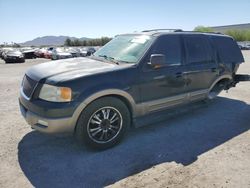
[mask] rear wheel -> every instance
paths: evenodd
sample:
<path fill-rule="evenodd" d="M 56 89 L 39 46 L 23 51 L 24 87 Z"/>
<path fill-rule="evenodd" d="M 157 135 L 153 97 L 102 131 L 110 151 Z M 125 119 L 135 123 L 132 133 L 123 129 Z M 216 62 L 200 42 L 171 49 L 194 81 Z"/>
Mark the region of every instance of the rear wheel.
<path fill-rule="evenodd" d="M 113 97 L 105 97 L 96 100 L 86 107 L 79 117 L 76 127 L 75 134 L 78 140 L 85 143 L 88 146 L 99 149 L 105 149 L 113 146 L 121 140 L 130 124 L 130 114 L 128 109 L 126 105 L 122 101 L 117 98 Z"/>

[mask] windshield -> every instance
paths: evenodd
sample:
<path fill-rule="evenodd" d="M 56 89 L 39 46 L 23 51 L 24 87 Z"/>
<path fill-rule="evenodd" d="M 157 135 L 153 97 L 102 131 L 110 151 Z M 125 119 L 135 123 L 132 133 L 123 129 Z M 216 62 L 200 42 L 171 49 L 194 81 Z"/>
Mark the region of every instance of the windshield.
<path fill-rule="evenodd" d="M 96 52 L 95 51 L 94 56 L 112 59 L 118 61 L 120 61 L 128 63 L 137 63 L 147 48 L 151 43 L 152 41 L 152 37 L 145 35 L 122 35 L 116 37 Z"/>

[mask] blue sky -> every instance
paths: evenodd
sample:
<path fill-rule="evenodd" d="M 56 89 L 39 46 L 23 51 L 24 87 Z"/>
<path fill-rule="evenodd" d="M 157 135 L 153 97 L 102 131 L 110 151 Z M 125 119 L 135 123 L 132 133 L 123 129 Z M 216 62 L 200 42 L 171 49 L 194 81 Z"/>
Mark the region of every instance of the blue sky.
<path fill-rule="evenodd" d="M 236 1 L 222 0 L 209 0 L 205 1 L 197 0 L 170 1 L 166 0 L 125 0 L 121 1 L 117 0 L 67 0 L 0 0 L 0 43 L 7 42 L 22 42 L 33 39 L 37 37 L 48 35 L 63 35 L 79 37 L 96 37 L 107 36 L 111 37 L 117 34 L 155 28 L 179 28 L 187 30 L 192 30 L 196 25 L 214 26 L 243 23 L 250 23 L 250 0 L 240 0 Z"/>

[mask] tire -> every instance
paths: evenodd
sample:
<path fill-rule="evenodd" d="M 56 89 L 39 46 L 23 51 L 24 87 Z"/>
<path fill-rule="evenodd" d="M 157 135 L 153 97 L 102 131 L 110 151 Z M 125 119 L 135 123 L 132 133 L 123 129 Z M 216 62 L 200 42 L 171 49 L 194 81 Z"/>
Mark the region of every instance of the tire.
<path fill-rule="evenodd" d="M 106 149 L 112 147 L 121 141 L 127 130 L 130 125 L 131 119 L 129 111 L 126 105 L 122 101 L 117 98 L 113 97 L 104 97 L 94 101 L 85 108 L 81 114 L 78 120 L 75 131 L 75 135 L 78 141 L 85 144 L 88 147 L 101 150 Z"/>

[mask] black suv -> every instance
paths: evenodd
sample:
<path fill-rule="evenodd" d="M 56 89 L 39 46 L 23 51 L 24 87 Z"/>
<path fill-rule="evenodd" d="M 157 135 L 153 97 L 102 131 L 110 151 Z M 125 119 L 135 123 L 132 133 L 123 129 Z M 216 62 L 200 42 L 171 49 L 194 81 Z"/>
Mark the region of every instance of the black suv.
<path fill-rule="evenodd" d="M 82 140 L 90 146 L 103 149 L 113 146 L 122 138 L 128 127 L 133 126 L 139 126 L 141 119 L 154 116 L 157 112 L 195 101 L 214 98 L 224 89 L 228 89 L 236 84 L 236 72 L 240 63 L 244 62 L 242 54 L 237 44 L 231 37 L 216 33 L 204 33 L 175 30 L 168 31 L 160 30 L 151 30 L 138 33 L 119 35 L 91 56 L 50 62 L 34 66 L 27 71 L 23 79 L 19 101 L 22 114 L 30 125 L 38 131 L 49 133 L 58 133 L 67 132 L 74 133 L 78 139 Z"/>

